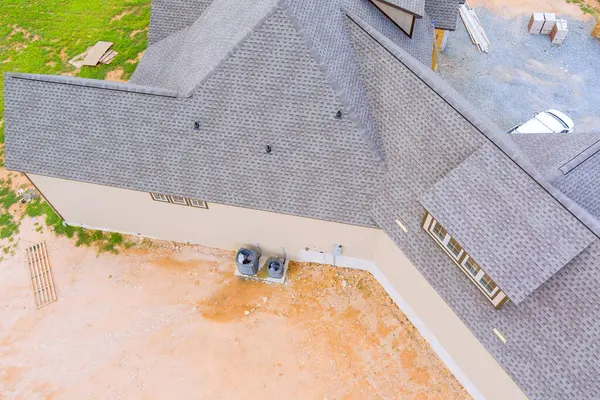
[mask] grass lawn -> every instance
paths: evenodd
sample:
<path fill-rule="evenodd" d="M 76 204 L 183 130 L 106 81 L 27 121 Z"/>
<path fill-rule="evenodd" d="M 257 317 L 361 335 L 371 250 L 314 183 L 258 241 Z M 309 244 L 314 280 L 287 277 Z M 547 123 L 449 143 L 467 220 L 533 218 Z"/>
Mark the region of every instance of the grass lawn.
<path fill-rule="evenodd" d="M 19 243 L 12 237 L 19 232 L 20 221 L 26 215 L 15 213 L 14 206 L 18 199 L 15 190 L 19 188 L 10 178 L 19 176 L 4 170 L 4 126 L 3 122 L 4 104 L 4 72 L 17 72 L 43 74 L 61 74 L 88 78 L 105 79 L 110 71 L 115 78 L 127 80 L 135 69 L 142 51 L 146 49 L 151 0 L 0 0 L 0 175 L 9 177 L 0 181 L 0 261 L 8 253 L 13 254 Z M 63 225 L 61 219 L 45 201 L 39 199 L 27 205 L 24 213 L 30 217 L 43 217 L 45 224 L 57 234 L 76 238 L 76 245 L 94 245 L 101 251 L 116 251 L 119 246 L 127 247 L 131 245 L 120 234 L 86 230 Z M 100 64 L 96 67 L 83 67 L 80 71 L 66 62 L 95 44 L 99 40 L 114 42 L 113 49 L 119 53 L 109 65 Z M 44 228 L 37 222 L 39 229 Z"/>
<path fill-rule="evenodd" d="M 104 79 L 108 72 L 119 69 L 124 71 L 121 79 L 128 79 L 136 67 L 139 53 L 147 47 L 147 31 L 150 15 L 150 0 L 0 0 L 0 121 L 3 120 L 4 103 L 3 72 L 17 72 L 47 74 L 66 74 L 89 78 Z M 98 40 L 114 42 L 113 49 L 119 53 L 110 65 L 101 64 L 96 67 L 83 67 L 80 71 L 66 62 L 72 57 L 83 52 L 90 46 L 94 45 Z M 3 123 L 0 122 L 0 138 L 3 143 Z"/>

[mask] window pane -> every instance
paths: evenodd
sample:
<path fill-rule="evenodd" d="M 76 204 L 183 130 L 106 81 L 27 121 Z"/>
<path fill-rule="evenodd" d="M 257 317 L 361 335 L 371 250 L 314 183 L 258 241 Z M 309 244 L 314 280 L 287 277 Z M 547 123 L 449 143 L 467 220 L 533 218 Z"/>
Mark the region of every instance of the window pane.
<path fill-rule="evenodd" d="M 464 265 L 467 270 L 471 275 L 476 276 L 480 269 L 479 265 L 471 258 L 470 257 L 465 261 Z"/>
<path fill-rule="evenodd" d="M 450 238 L 450 239 L 447 246 L 448 250 L 456 257 L 458 257 L 462 249 L 462 248 L 454 238 Z"/>
<path fill-rule="evenodd" d="M 481 285 L 487 292 L 491 294 L 497 286 L 494 282 L 489 276 L 485 275 L 480 280 Z"/>
<path fill-rule="evenodd" d="M 440 224 L 436 222 L 432 230 L 439 240 L 442 241 L 444 240 L 447 233 L 447 232 Z"/>

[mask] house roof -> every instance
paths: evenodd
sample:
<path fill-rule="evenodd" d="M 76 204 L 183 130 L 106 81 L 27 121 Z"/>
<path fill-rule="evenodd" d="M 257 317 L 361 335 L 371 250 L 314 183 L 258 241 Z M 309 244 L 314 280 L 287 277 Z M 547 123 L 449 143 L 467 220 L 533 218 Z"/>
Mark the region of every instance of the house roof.
<path fill-rule="evenodd" d="M 165 38 L 193 24 L 213 0 L 152 0 L 151 8 L 150 25 L 148 36 L 148 44 L 152 45 Z"/>
<path fill-rule="evenodd" d="M 425 0 L 375 0 L 380 1 L 398 9 L 405 11 L 418 17 L 422 17 L 425 13 Z"/>
<path fill-rule="evenodd" d="M 260 0 L 248 1 L 226 0 L 213 0 L 210 4 L 193 24 L 149 47 L 134 74 L 132 81 L 138 84 L 165 88 L 175 91 L 182 97 L 190 97 L 198 88 L 218 67 L 221 63 L 229 57 L 241 42 L 250 35 L 276 10 L 279 0 Z"/>
<path fill-rule="evenodd" d="M 508 171 L 509 179 L 529 180 L 548 192 L 545 201 L 565 209 L 591 231 L 584 210 L 573 205 L 532 170 L 532 166 L 507 136 L 437 76 L 356 16 L 351 16 L 348 25 L 358 58 L 362 77 L 382 141 L 387 170 L 382 187 L 372 209 L 373 218 L 493 356 L 530 398 L 561 398 L 594 399 L 600 397 L 597 334 L 600 324 L 600 296 L 595 289 L 600 282 L 600 241 L 596 239 L 544 283 L 517 304 L 510 302 L 497 311 L 420 226 L 426 209 L 420 202 L 434 186 L 454 171 L 472 163 L 472 156 L 488 163 L 499 157 L 514 164 Z M 493 329 L 499 330 L 508 340 L 505 344 L 493 334 Z M 407 233 L 397 225 L 396 218 L 408 229 Z M 489 201 L 498 207 L 497 197 L 490 197 Z M 511 200 L 512 207 L 518 207 L 517 202 Z"/>
<path fill-rule="evenodd" d="M 201 10 L 196 20 L 182 19 L 179 30 L 161 38 L 181 13 L 168 11 L 163 0 L 156 2 L 150 36 L 156 38 L 130 83 L 124 84 L 74 78 L 5 74 L 6 167 L 15 170 L 130 189 L 199 198 L 207 201 L 383 229 L 516 382 L 531 398 L 600 398 L 597 333 L 600 328 L 600 240 L 600 222 L 568 195 L 567 185 L 561 189 L 539 172 L 541 164 L 534 160 L 430 70 L 433 30 L 428 15 L 417 21 L 411 40 L 368 0 L 281 0 L 277 4 L 264 0 L 247 0 L 258 5 L 250 14 L 237 18 L 245 35 L 228 37 L 205 16 L 241 10 L 229 0 L 217 0 Z M 480 226 L 498 227 L 499 215 L 524 211 L 519 201 L 525 198 L 539 219 L 546 210 L 560 237 L 552 237 L 568 248 L 550 249 L 551 259 L 530 277 L 515 276 L 496 262 L 498 280 L 509 287 L 518 304 L 511 302 L 496 311 L 420 227 L 426 201 L 455 233 L 468 239 L 462 245 L 486 258 L 490 242 L 477 249 L 474 227 L 459 219 L 460 206 L 448 192 L 458 182 L 478 188 L 489 195 L 470 199 Z M 542 239 L 545 226 L 535 231 L 530 246 L 549 247 Z M 515 195 L 500 203 L 492 182 Z M 206 35 L 217 35 L 203 53 L 192 47 L 207 40 Z M 505 345 L 492 334 L 495 327 L 509 339 Z M 451 211 L 443 209 L 445 198 L 451 199 Z M 394 222 L 397 218 L 409 229 L 405 232 Z M 266 144 L 273 146 L 271 155 L 264 152 Z M 486 199 L 497 207 L 491 214 Z M 202 67 L 197 72 L 185 62 Z M 200 20 L 215 28 L 207 31 Z"/>
<path fill-rule="evenodd" d="M 519 148 L 531 161 L 549 183 L 597 219 L 600 219 L 600 184 L 598 178 L 600 167 L 600 133 L 573 133 L 571 134 L 539 134 L 513 135 L 512 139 L 516 142 Z"/>
<path fill-rule="evenodd" d="M 141 85 L 106 83 L 99 81 L 82 87 L 78 78 L 60 77 L 42 79 L 38 76 L 6 75 L 6 164 L 8 168 L 50 176 L 151 192 L 159 192 L 202 199 L 207 201 L 366 226 L 375 226 L 368 212 L 383 172 L 381 162 L 336 86 L 332 85 L 329 77 L 286 9 L 278 8 L 215 69 L 190 98 L 157 96 L 128 90 Z M 174 93 L 170 88 L 152 88 L 147 91 Z M 272 145 L 273 153 L 265 154 L 265 145 Z M 336 119 L 337 111 L 342 111 L 342 118 Z M 196 121 L 201 129 L 193 129 Z"/>
<path fill-rule="evenodd" d="M 458 7 L 461 2 L 460 0 L 425 0 L 425 13 L 431 17 L 436 28 L 454 31 L 456 27 L 458 16 Z"/>
<path fill-rule="evenodd" d="M 528 175 L 522 172 L 516 164 L 492 145 L 486 144 L 474 152 L 427 191 L 422 200 L 423 205 L 485 270 L 515 304 L 519 303 L 562 268 L 596 239 L 595 235 L 575 218 Z"/>

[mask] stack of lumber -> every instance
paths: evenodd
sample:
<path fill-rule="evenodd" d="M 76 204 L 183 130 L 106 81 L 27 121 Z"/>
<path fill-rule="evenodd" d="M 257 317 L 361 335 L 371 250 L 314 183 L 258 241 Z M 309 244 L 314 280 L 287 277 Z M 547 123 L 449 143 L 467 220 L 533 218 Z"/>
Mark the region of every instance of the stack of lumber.
<path fill-rule="evenodd" d="M 465 4 L 461 4 L 459 7 L 459 13 L 464 24 L 474 45 L 476 45 L 480 52 L 488 52 L 491 45 L 482 25 L 474 11 L 471 7 Z"/>
<path fill-rule="evenodd" d="M 84 52 L 76 56 L 67 62 L 69 63 L 77 68 L 81 68 L 83 66 L 95 66 L 99 63 L 106 64 L 110 64 L 118 53 L 115 51 L 110 49 L 114 43 L 111 42 L 98 41 L 94 46 L 90 47 Z"/>

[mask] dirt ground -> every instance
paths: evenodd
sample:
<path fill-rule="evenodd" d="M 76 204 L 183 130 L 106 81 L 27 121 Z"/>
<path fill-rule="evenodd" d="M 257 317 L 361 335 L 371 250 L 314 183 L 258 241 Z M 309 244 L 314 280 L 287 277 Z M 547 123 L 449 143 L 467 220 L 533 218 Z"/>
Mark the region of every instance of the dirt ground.
<path fill-rule="evenodd" d="M 534 12 L 550 12 L 562 15 L 561 16 L 584 21 L 590 20 L 593 16 L 582 11 L 578 3 L 568 3 L 564 0 L 472 0 L 467 0 L 467 4 L 473 7 L 483 6 L 495 13 L 502 15 L 507 18 L 513 18 L 522 15 L 530 14 Z M 599 6 L 598 0 L 588 0 L 588 4 Z"/>
<path fill-rule="evenodd" d="M 35 219 L 25 218 L 21 224 L 19 248 L 14 256 L 0 262 L 0 399 L 163 399 L 234 398 L 287 399 L 465 399 L 469 396 L 369 273 L 313 264 L 292 263 L 286 286 L 241 280 L 234 276 L 233 253 L 188 245 L 177 251 L 170 242 L 156 242 L 143 248 L 134 248 L 118 254 L 98 254 L 94 248 L 76 248 L 69 239 L 55 237 L 49 232 L 34 232 Z M 59 301 L 35 310 L 24 253 L 24 247 L 42 240 L 47 244 Z"/>

